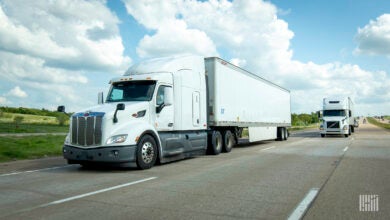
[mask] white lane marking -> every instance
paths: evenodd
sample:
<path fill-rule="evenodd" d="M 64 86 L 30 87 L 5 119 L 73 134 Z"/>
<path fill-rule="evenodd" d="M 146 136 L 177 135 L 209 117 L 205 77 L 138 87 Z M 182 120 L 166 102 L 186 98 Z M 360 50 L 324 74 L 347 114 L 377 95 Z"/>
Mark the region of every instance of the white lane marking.
<path fill-rule="evenodd" d="M 348 146 L 344 148 L 343 151 L 346 152 L 347 151 L 349 147 Z"/>
<path fill-rule="evenodd" d="M 63 168 L 72 166 L 76 166 L 74 165 L 64 165 L 66 166 L 61 166 L 46 168 L 34 170 L 25 171 L 17 172 L 2 174 L 1 173 L 0 177 L 7 176 L 22 174 L 26 173 L 30 173 L 42 171 L 51 170 Z"/>
<path fill-rule="evenodd" d="M 272 146 L 270 147 L 259 150 L 261 151 L 259 152 L 269 150 L 275 148 L 275 146 Z"/>
<path fill-rule="evenodd" d="M 124 184 L 111 187 L 104 189 L 99 190 L 83 194 L 67 198 L 55 201 L 45 204 L 44 204 L 39 207 L 45 207 L 49 206 L 63 203 L 74 200 L 86 197 L 97 194 L 113 190 L 136 184 L 151 180 L 158 178 L 156 177 L 149 177 L 151 178 L 142 179 L 137 181 L 131 182 Z"/>
<path fill-rule="evenodd" d="M 305 197 L 299 204 L 296 208 L 291 214 L 288 219 L 289 220 L 297 220 L 301 219 L 303 215 L 306 211 L 309 206 L 316 197 L 319 191 L 319 188 L 312 188 L 307 194 Z"/>

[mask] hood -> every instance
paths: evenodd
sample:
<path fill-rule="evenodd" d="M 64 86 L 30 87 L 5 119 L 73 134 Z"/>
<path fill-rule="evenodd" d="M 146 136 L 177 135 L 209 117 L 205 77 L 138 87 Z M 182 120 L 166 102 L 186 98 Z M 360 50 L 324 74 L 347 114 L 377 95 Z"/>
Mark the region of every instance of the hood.
<path fill-rule="evenodd" d="M 91 114 L 95 115 L 98 114 L 102 114 L 106 116 L 107 117 L 113 116 L 115 112 L 118 102 L 115 102 L 111 103 L 106 103 L 99 105 L 94 106 L 84 109 L 73 114 L 73 116 L 82 116 L 86 114 Z M 141 110 L 148 110 L 149 106 L 149 103 L 145 101 L 146 102 L 120 102 L 124 104 L 125 104 L 125 110 L 121 111 L 122 110 L 118 111 L 118 115 L 119 113 L 120 112 L 124 112 L 129 113 L 131 114 Z"/>

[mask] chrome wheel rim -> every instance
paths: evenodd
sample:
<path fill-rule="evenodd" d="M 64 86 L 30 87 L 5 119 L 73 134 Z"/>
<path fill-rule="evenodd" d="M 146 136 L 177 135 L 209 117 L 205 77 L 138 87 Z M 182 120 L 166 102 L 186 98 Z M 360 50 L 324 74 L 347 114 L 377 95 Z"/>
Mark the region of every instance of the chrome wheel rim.
<path fill-rule="evenodd" d="M 142 146 L 142 151 L 141 149 L 142 156 L 142 160 L 147 164 L 152 162 L 154 157 L 155 151 L 154 153 L 153 144 L 150 142 L 145 142 Z"/>

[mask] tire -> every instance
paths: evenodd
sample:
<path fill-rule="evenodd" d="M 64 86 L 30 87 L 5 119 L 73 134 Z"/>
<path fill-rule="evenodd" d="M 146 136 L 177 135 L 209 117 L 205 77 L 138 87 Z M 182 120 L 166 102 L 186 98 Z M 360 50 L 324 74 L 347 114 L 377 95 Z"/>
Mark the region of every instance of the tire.
<path fill-rule="evenodd" d="M 325 134 L 321 134 L 321 137 L 324 138 L 325 136 Z"/>
<path fill-rule="evenodd" d="M 288 132 L 287 128 L 283 128 L 284 132 L 284 140 L 287 140 L 288 138 Z"/>
<path fill-rule="evenodd" d="M 283 141 L 283 128 L 279 127 L 277 129 L 277 139 L 275 140 L 279 141 Z"/>
<path fill-rule="evenodd" d="M 355 131 L 354 132 L 355 127 L 353 126 L 351 126 L 351 130 L 353 134 Z"/>
<path fill-rule="evenodd" d="M 235 144 L 235 137 L 233 133 L 229 130 L 227 130 L 224 132 L 223 139 L 223 147 L 222 151 L 227 153 L 230 152 Z"/>
<path fill-rule="evenodd" d="M 210 154 L 215 155 L 217 155 L 221 153 L 222 149 L 223 141 L 221 133 L 218 131 L 213 131 L 211 135 L 211 138 L 209 147 L 210 151 Z"/>
<path fill-rule="evenodd" d="M 138 144 L 137 143 L 137 148 L 136 163 L 138 168 L 142 170 L 146 169 L 150 169 L 156 163 L 158 151 L 157 150 L 157 145 L 155 140 L 152 136 L 148 135 L 144 135 L 140 140 Z"/>

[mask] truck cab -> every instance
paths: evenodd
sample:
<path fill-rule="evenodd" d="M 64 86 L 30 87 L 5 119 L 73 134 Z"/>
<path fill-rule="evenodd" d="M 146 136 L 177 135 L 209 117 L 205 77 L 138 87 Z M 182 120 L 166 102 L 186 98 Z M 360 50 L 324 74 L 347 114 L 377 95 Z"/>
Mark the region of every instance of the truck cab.
<path fill-rule="evenodd" d="M 76 163 L 84 165 L 95 163 L 107 163 L 126 166 L 136 165 L 143 170 L 151 167 L 157 162 L 167 162 L 193 155 L 204 154 L 207 148 L 206 117 L 206 97 L 204 61 L 202 57 L 184 57 L 179 59 L 154 59 L 132 66 L 123 76 L 111 79 L 109 92 L 104 103 L 81 111 L 72 115 L 70 121 L 70 131 L 63 148 L 63 154 L 68 163 Z"/>
<path fill-rule="evenodd" d="M 333 98 L 323 98 L 323 104 L 322 117 L 320 113 L 320 131 L 321 137 L 325 137 L 325 135 L 330 134 L 336 134 L 343 135 L 347 138 L 353 131 L 354 133 L 354 128 L 355 122 L 353 114 L 353 103 L 349 97 L 345 99 Z"/>

